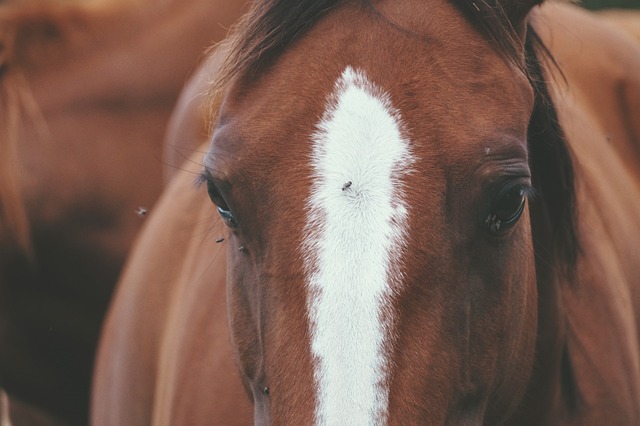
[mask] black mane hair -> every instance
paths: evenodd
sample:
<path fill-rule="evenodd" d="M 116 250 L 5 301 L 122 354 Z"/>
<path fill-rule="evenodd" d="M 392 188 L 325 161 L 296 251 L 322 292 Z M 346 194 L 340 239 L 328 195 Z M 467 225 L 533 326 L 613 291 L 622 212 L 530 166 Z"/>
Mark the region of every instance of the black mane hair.
<path fill-rule="evenodd" d="M 529 160 L 533 184 L 536 191 L 535 201 L 540 204 L 536 210 L 539 217 L 533 217 L 535 244 L 538 261 L 550 264 L 571 278 L 574 272 L 579 250 L 579 243 L 577 226 L 576 195 L 573 163 L 571 153 L 558 119 L 557 112 L 549 94 L 542 65 L 542 60 L 550 66 L 557 66 L 553 58 L 533 29 L 529 27 L 525 48 L 527 74 L 535 92 L 534 106 L 528 129 L 528 138 Z"/>

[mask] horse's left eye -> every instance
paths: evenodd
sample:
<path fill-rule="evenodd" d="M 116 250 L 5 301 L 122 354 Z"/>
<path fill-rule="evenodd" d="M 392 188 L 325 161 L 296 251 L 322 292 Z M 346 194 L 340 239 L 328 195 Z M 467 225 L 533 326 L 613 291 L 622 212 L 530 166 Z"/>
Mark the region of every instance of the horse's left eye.
<path fill-rule="evenodd" d="M 498 195 L 492 204 L 491 209 L 484 222 L 489 232 L 496 235 L 501 233 L 515 225 L 523 212 L 526 200 L 527 188 L 522 185 L 508 187 L 502 190 Z"/>
<path fill-rule="evenodd" d="M 227 226 L 231 228 L 236 228 L 238 225 L 236 220 L 230 209 L 213 182 L 209 181 L 207 183 L 207 189 L 209 197 L 211 200 L 217 207 L 218 212 Z"/>

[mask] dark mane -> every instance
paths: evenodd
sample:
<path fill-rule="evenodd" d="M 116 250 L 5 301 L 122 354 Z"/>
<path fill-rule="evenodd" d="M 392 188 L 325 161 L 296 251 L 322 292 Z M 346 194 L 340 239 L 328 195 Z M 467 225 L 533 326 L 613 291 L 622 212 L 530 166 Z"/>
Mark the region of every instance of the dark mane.
<path fill-rule="evenodd" d="M 300 35 L 308 29 L 316 22 L 330 9 L 340 2 L 339 0 L 258 0 L 253 3 L 251 8 L 234 27 L 232 34 L 225 43 L 229 44 L 229 53 L 213 85 L 213 91 L 220 90 L 236 77 L 242 77 L 256 72 L 275 57 L 296 37 Z"/>
<path fill-rule="evenodd" d="M 329 10 L 339 4 L 342 0 L 256 0 L 251 8 L 235 26 L 230 36 L 225 43 L 229 44 L 229 54 L 213 86 L 213 90 L 219 90 L 236 77 L 242 77 L 257 72 L 278 55 L 292 40 L 306 31 Z M 509 22 L 505 11 L 497 0 L 492 1 L 493 5 L 481 0 L 450 0 L 494 47 L 510 61 L 522 63 L 522 53 L 519 47 L 521 43 L 516 32 Z M 364 5 L 375 0 L 362 0 Z"/>
<path fill-rule="evenodd" d="M 533 29 L 529 27 L 525 47 L 526 63 L 529 79 L 535 91 L 535 102 L 528 129 L 529 160 L 534 188 L 537 192 L 535 211 L 532 218 L 533 223 L 537 258 L 552 267 L 557 267 L 570 276 L 573 272 L 579 250 L 577 223 L 576 200 L 573 163 L 570 150 L 559 122 L 556 110 L 548 91 L 545 77 L 541 63 L 545 62 L 549 67 L 557 66 L 553 58 Z"/>
<path fill-rule="evenodd" d="M 554 106 L 547 91 L 540 61 L 546 61 L 548 65 L 556 66 L 555 61 L 531 27 L 528 28 L 526 46 L 523 52 L 521 36 L 512 25 L 507 12 L 498 0 L 449 0 L 495 49 L 506 60 L 520 68 L 529 78 L 536 95 L 535 105 L 528 132 L 531 168 L 537 194 L 535 211 L 542 217 L 534 223 L 548 230 L 549 238 L 541 238 L 535 253 L 546 262 L 560 265 L 568 271 L 572 269 L 577 256 L 578 246 L 575 212 L 575 192 L 571 156 L 558 121 Z M 229 54 L 212 87 L 213 92 L 219 92 L 235 78 L 244 78 L 261 71 L 298 36 L 305 32 L 329 10 L 337 5 L 340 0 L 265 0 L 255 2 L 250 10 L 236 26 L 231 36 L 227 39 Z M 376 0 L 360 0 L 365 4 L 371 4 Z M 534 228 L 534 234 L 545 233 Z"/>

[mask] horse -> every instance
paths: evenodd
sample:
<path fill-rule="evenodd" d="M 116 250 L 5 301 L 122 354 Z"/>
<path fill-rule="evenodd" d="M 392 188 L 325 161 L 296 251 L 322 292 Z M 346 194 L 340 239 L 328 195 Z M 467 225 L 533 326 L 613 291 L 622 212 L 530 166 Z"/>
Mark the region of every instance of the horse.
<path fill-rule="evenodd" d="M 137 239 L 109 309 L 97 357 L 92 400 L 92 424 L 299 424 L 466 424 L 561 425 L 635 424 L 640 417 L 640 260 L 637 248 L 640 232 L 640 50 L 631 38 L 592 13 L 570 5 L 527 0 L 474 1 L 470 0 L 267 0 L 255 3 L 224 44 L 228 50 L 208 93 L 212 104 L 210 141 L 204 157 L 196 152 L 171 181 Z"/>
<path fill-rule="evenodd" d="M 170 114 L 188 76 L 202 60 L 207 46 L 222 39 L 244 6 L 242 1 L 135 1 L 107 0 L 90 2 L 54 2 L 32 1 L 2 3 L 0 12 L 0 386 L 6 390 L 10 417 L 16 424 L 43 424 L 44 420 L 28 419 L 28 407 L 52 418 L 52 423 L 87 424 L 90 385 L 98 333 L 114 286 L 133 239 L 163 187 L 163 135 Z"/>
<path fill-rule="evenodd" d="M 630 34 L 640 43 L 640 11 L 636 10 L 622 9 L 605 9 L 598 12 L 600 15 L 612 23 Z"/>

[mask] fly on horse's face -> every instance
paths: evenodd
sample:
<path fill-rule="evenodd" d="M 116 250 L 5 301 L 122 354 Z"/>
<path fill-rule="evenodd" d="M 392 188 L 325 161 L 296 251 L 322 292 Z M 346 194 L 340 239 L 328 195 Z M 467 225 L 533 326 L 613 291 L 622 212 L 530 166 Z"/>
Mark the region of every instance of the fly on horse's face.
<path fill-rule="evenodd" d="M 368 6 L 353 1 L 332 10 L 284 50 L 258 77 L 238 79 L 227 94 L 205 163 L 209 192 L 230 230 L 228 291 L 232 340 L 245 384 L 254 401 L 256 422 L 282 424 L 395 424 L 482 423 L 483 419 L 497 421 L 519 401 L 530 374 L 536 330 L 536 294 L 534 261 L 527 201 L 531 186 L 525 134 L 533 106 L 533 92 L 524 73 L 499 53 L 447 2 L 382 1 Z"/>

